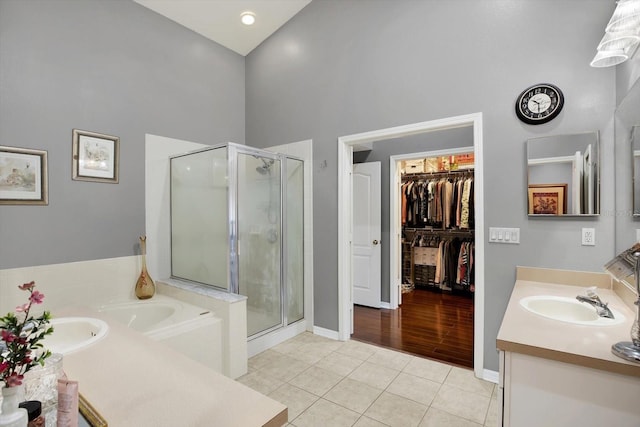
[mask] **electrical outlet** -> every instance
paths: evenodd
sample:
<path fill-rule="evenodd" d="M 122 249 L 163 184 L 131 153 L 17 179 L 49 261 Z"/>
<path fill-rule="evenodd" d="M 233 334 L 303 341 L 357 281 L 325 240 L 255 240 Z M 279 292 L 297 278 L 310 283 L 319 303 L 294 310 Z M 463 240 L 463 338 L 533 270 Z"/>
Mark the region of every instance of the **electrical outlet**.
<path fill-rule="evenodd" d="M 595 246 L 595 229 L 593 228 L 582 228 L 582 245 L 585 246 Z"/>

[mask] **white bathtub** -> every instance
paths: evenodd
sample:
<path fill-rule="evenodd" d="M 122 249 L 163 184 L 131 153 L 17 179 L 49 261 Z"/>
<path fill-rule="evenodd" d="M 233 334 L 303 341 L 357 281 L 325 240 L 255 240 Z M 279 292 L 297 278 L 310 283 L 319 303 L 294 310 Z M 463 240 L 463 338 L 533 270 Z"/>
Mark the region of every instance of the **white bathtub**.
<path fill-rule="evenodd" d="M 209 310 L 162 295 L 155 294 L 151 299 L 118 301 L 97 306 L 98 311 L 114 320 L 127 326 L 155 340 L 159 341 L 218 372 L 222 372 L 222 321 Z"/>

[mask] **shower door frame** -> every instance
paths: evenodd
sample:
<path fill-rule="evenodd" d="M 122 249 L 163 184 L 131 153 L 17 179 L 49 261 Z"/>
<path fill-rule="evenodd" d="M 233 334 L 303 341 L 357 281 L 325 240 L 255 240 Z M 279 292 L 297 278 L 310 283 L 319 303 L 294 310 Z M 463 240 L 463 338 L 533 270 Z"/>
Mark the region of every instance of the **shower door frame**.
<path fill-rule="evenodd" d="M 287 255 L 285 250 L 285 245 L 288 235 L 287 226 L 287 212 L 286 205 L 287 185 L 286 174 L 287 170 L 286 159 L 300 160 L 304 166 L 304 160 L 295 156 L 282 154 L 234 143 L 222 144 L 228 147 L 229 193 L 228 197 L 229 217 L 229 292 L 239 294 L 238 222 L 238 154 L 244 154 L 279 161 L 280 165 L 280 296 L 280 323 L 247 337 L 248 341 L 258 338 L 288 326 L 288 313 L 287 270 Z M 303 304 L 303 317 L 292 324 L 305 321 L 306 317 Z M 303 273 L 302 290 L 304 295 L 305 290 Z M 303 194 L 304 198 L 304 174 L 303 177 Z M 304 273 L 304 255 L 303 257 L 303 271 Z M 304 223 L 304 208 L 303 210 L 303 225 Z M 302 239 L 304 240 L 304 227 Z"/>

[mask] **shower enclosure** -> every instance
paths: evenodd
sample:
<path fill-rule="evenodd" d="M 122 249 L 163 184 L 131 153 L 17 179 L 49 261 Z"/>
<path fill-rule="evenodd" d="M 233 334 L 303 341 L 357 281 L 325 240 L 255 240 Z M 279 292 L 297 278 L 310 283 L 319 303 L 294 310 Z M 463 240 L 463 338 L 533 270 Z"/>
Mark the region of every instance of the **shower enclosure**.
<path fill-rule="evenodd" d="M 195 282 L 230 292 L 247 296 L 247 338 L 252 339 L 304 319 L 303 198 L 303 161 L 296 158 L 232 143 L 225 144 L 170 157 L 171 215 L 171 277 Z"/>

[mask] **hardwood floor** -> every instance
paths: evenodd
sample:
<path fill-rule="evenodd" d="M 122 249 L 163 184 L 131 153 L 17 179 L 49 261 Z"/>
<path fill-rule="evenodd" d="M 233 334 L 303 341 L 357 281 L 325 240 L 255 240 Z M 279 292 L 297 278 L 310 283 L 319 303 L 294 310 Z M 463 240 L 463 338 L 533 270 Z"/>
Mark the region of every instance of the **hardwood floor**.
<path fill-rule="evenodd" d="M 403 303 L 397 310 L 379 309 L 354 305 L 354 339 L 466 367 L 473 367 L 473 325 L 474 315 L 473 298 L 469 297 L 418 289 L 402 295 Z"/>

